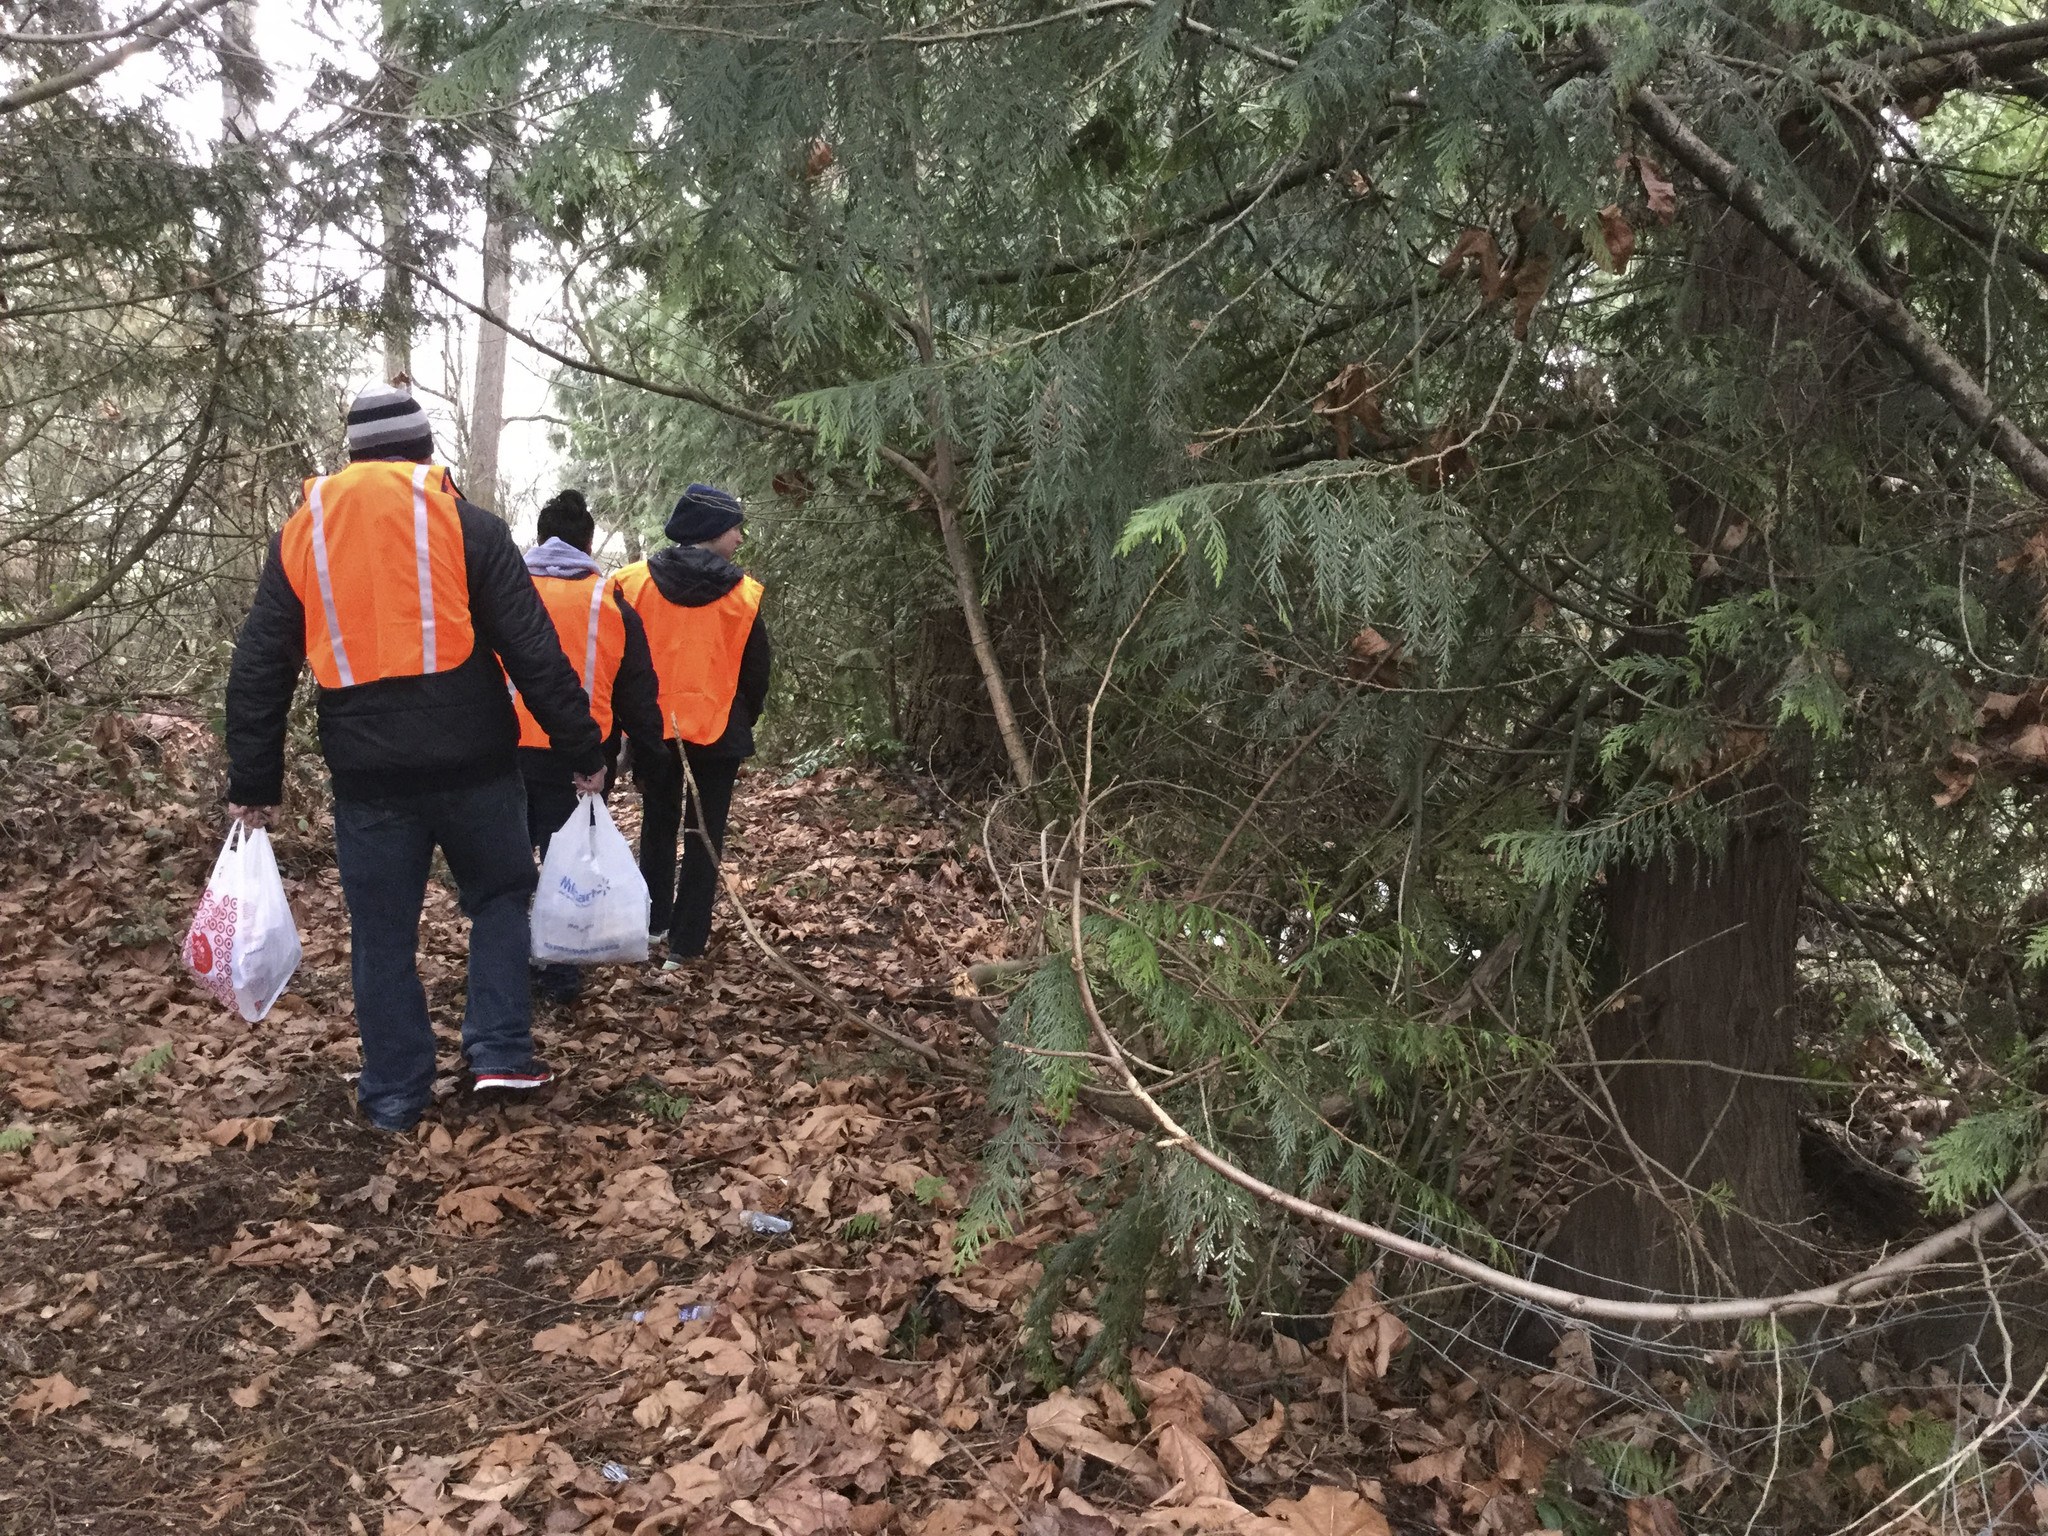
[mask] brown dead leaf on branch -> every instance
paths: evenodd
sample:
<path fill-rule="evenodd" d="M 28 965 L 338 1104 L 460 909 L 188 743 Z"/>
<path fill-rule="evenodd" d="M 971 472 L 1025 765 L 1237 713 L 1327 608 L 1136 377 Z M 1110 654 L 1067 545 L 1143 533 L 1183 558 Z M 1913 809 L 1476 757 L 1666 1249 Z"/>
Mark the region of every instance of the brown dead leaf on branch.
<path fill-rule="evenodd" d="M 1457 280 L 1469 267 L 1476 270 L 1483 303 L 1490 305 L 1499 299 L 1505 290 L 1502 256 L 1498 242 L 1490 230 L 1469 226 L 1461 232 L 1438 267 L 1439 278 L 1446 282 Z"/>
<path fill-rule="evenodd" d="M 1636 246 L 1635 232 L 1618 204 L 1611 204 L 1598 211 L 1597 217 L 1610 270 L 1617 275 L 1625 273 Z"/>
<path fill-rule="evenodd" d="M 1325 385 L 1312 407 L 1313 412 L 1330 420 L 1336 436 L 1336 458 L 1345 459 L 1352 457 L 1352 433 L 1354 425 L 1375 439 L 1382 435 L 1383 419 L 1377 392 L 1381 382 L 1373 371 L 1360 362 L 1347 365 Z"/>
<path fill-rule="evenodd" d="M 1656 161 L 1644 155 L 1625 153 L 1616 158 L 1616 166 L 1626 175 L 1632 171 L 1637 177 L 1643 189 L 1648 209 L 1661 225 L 1669 225 L 1675 216 L 1678 204 L 1675 188 Z"/>
<path fill-rule="evenodd" d="M 2018 778 L 2048 768 L 2048 682 L 2018 693 L 1986 692 L 1976 712 L 1977 737 L 1974 742 L 1953 742 L 1943 763 L 1933 770 L 1942 787 L 1932 798 L 1935 806 L 1945 808 L 1958 803 L 1971 791 L 1981 773 L 1995 772 Z"/>

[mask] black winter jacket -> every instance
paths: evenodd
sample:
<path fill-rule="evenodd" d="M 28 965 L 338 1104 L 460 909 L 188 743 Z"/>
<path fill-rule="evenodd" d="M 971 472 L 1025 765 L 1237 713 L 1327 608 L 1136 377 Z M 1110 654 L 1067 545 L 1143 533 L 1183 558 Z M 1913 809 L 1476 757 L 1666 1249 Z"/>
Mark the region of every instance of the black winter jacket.
<path fill-rule="evenodd" d="M 625 622 L 625 645 L 610 693 L 615 739 L 607 743 L 608 755 L 615 756 L 615 742 L 619 731 L 631 742 L 634 771 L 644 790 L 664 778 L 668 758 L 660 749 L 665 729 L 659 702 L 658 685 L 645 628 L 636 610 L 615 590 L 613 596 Z M 522 774 L 530 781 L 540 783 L 567 782 L 575 769 L 559 750 L 521 747 L 518 754 Z"/>
<path fill-rule="evenodd" d="M 707 607 L 738 585 L 745 573 L 739 566 L 698 545 L 666 545 L 648 558 L 647 564 L 655 586 L 663 598 L 681 607 Z M 764 708 L 771 678 L 772 656 L 767 626 L 758 611 L 742 652 L 734 703 L 725 732 L 717 742 L 695 750 L 714 757 L 747 758 L 755 752 L 753 729 Z"/>
<path fill-rule="evenodd" d="M 504 678 L 507 674 L 575 772 L 595 773 L 604 766 L 601 740 L 584 693 L 506 525 L 490 512 L 458 498 L 475 647 L 463 665 L 438 673 L 317 691 L 319 735 L 337 798 L 393 798 L 480 783 L 515 770 L 518 727 Z M 276 536 L 234 653 L 225 699 L 230 802 L 255 806 L 276 805 L 282 796 L 286 727 L 293 694 L 305 659 L 305 612 L 282 567 Z"/>

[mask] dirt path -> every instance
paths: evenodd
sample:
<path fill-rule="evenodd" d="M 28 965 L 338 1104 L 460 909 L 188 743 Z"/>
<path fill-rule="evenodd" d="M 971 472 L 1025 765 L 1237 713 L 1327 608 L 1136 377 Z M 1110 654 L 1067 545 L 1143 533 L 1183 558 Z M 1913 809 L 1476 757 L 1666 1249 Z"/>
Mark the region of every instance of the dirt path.
<path fill-rule="evenodd" d="M 1356 1480 L 1400 1432 L 1451 1487 L 1465 1454 L 1458 1441 L 1345 1389 L 1336 1357 L 1397 1324 L 1367 1301 L 1318 1354 L 1283 1338 L 1234 1336 L 1220 1305 L 1148 1309 L 1132 1392 L 1094 1380 L 1044 1393 L 1100 1325 L 1082 1309 L 1052 1313 L 1049 1352 L 1031 1361 L 1019 1340 L 1043 1245 L 1088 1227 L 1082 1194 L 1129 1151 L 1130 1135 L 1081 1113 L 1037 1174 L 1022 1229 L 956 1274 L 951 1239 L 988 1128 L 978 1042 L 959 1028 L 946 985 L 963 963 L 1003 952 L 969 839 L 901 784 L 835 770 L 790 785 L 750 775 L 733 837 L 750 909 L 780 949 L 848 1000 L 940 1052 L 939 1069 L 860 1030 L 760 961 L 725 920 L 708 963 L 676 977 L 649 967 L 597 971 L 581 1005 L 541 1011 L 540 1046 L 565 1076 L 542 1105 L 477 1113 L 443 1080 L 443 1100 L 416 1136 L 388 1139 L 354 1118 L 345 925 L 322 824 L 285 829 L 278 844 L 307 951 L 292 990 L 262 1026 L 236 1022 L 184 980 L 174 950 L 220 835 L 200 730 L 147 716 L 98 731 L 51 818 L 16 840 L 0 871 L 0 1083 L 16 1143 L 0 1155 L 0 1532 L 380 1532 L 387 1536 L 544 1532 L 902 1533 L 906 1536 L 1106 1536 L 1113 1531 L 1387 1534 L 1385 1506 L 1446 1509 L 1437 1495 Z M 451 895 L 434 892 L 422 937 L 423 971 L 438 1021 L 460 1017 L 462 932 Z M 786 1236 L 753 1231 L 750 1211 L 790 1221 Z"/>

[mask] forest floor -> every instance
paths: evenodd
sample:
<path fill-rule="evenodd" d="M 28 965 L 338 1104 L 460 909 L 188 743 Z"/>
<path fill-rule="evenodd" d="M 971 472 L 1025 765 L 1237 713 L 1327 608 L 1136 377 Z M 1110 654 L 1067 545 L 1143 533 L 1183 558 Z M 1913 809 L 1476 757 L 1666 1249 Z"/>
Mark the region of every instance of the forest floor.
<path fill-rule="evenodd" d="M 764 962 L 725 913 L 708 963 L 677 976 L 649 967 L 600 969 L 575 1009 L 542 1008 L 538 1036 L 562 1081 L 532 1108 L 473 1110 L 452 1084 L 417 1134 L 387 1138 L 354 1117 L 346 925 L 321 814 L 277 836 L 307 955 L 290 992 L 260 1026 L 229 1017 L 183 977 L 175 947 L 221 835 L 205 729 L 181 718 L 110 716 L 56 757 L 40 808 L 0 835 L 0 1114 L 16 1128 L 0 1168 L 0 1532 L 712 1533 L 1093 1536 L 1145 1532 L 1360 1536 L 1438 1529 L 1516 1536 L 1556 1522 L 1539 1503 L 1589 1419 L 1654 1442 L 1656 1412 L 1620 1423 L 1593 1390 L 1583 1334 L 1550 1372 L 1470 1374 L 1411 1362 L 1396 1385 L 1388 1366 L 1408 1334 L 1361 1277 L 1338 1297 L 1326 1336 L 1310 1345 L 1213 1305 L 1152 1306 L 1128 1392 L 1093 1378 L 1047 1393 L 1021 1342 L 1044 1246 L 1090 1225 L 1082 1196 L 1133 1134 L 1080 1111 L 1038 1174 L 1021 1231 L 956 1269 L 951 1242 L 988 1128 L 984 1050 L 948 992 L 964 964 L 1003 955 L 1006 935 L 965 824 L 909 781 L 833 769 L 790 783 L 758 770 L 744 780 L 731 843 L 749 909 L 776 947 L 845 1001 L 834 1009 Z M 443 1027 L 460 1018 L 464 931 L 450 892 L 434 889 L 421 941 L 423 976 Z M 1605 1526 L 1672 1536 L 1668 1500 L 1585 1495 Z M 1051 1315 L 1056 1351 L 1070 1358 L 1099 1324 L 1081 1305 Z M 939 1052 L 938 1067 L 855 1026 L 867 1014 Z M 785 1237 L 751 1231 L 747 1211 L 789 1219 Z"/>

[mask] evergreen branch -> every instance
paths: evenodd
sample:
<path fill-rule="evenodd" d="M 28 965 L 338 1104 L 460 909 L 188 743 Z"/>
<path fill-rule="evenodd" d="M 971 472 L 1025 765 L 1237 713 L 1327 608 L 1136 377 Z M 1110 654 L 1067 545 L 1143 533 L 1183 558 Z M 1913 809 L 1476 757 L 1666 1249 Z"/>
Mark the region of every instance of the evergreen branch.
<path fill-rule="evenodd" d="M 82 612 L 108 594 L 173 527 L 208 461 L 204 448 L 213 426 L 222 380 L 217 370 L 196 425 L 196 441 L 182 476 L 159 513 L 126 552 L 91 585 L 55 607 L 31 619 L 0 628 L 0 645 L 20 640 L 62 624 Z"/>
<path fill-rule="evenodd" d="M 1708 145 L 1654 91 L 1637 90 L 1630 104 L 1631 115 L 1661 147 L 1723 201 L 1751 222 L 1805 274 L 1863 320 L 1868 329 L 1908 363 L 1915 375 L 1942 397 L 1973 435 L 2038 496 L 2048 501 L 2048 452 L 2000 408 L 1969 370 L 1918 322 L 1906 305 L 1877 287 L 1800 224 L 1794 215 L 1773 203 L 1758 183 Z"/>
<path fill-rule="evenodd" d="M 1345 157 L 1339 152 L 1316 158 L 1274 178 L 1242 187 L 1210 208 L 1153 232 L 1139 234 L 1081 255 L 1058 259 L 1039 266 L 1014 266 L 973 273 L 964 280 L 967 285 L 982 286 L 1013 284 L 1031 278 L 1073 275 L 1142 253 L 1150 248 L 1236 217 L 1265 199 L 1296 189 L 1337 168 Z"/>
<path fill-rule="evenodd" d="M 1085 711 L 1079 807 L 1072 835 L 1067 894 L 1070 964 L 1076 991 L 1092 1032 L 1114 1064 L 1126 1093 L 1144 1107 L 1162 1132 L 1161 1149 L 1177 1149 L 1230 1184 L 1274 1206 L 1416 1262 L 1428 1264 L 1496 1292 L 1579 1319 L 1676 1325 L 1766 1319 L 1862 1305 L 2003 1225 L 2014 1208 L 2048 1179 L 2048 1151 L 1993 1204 L 1904 1250 L 1832 1284 L 1771 1296 L 1667 1303 L 1612 1300 L 1533 1281 L 1463 1253 L 1368 1222 L 1281 1189 L 1257 1177 L 1189 1132 L 1140 1081 L 1125 1049 L 1101 1013 L 1089 978 L 1083 917 L 1088 822 L 1094 770 L 1096 718 L 1122 647 L 1138 620 L 1135 616 L 1113 645 L 1100 682 Z"/>
<path fill-rule="evenodd" d="M 36 81 L 0 98 L 0 115 L 9 114 L 84 86 L 135 54 L 155 48 L 191 22 L 224 4 L 227 0 L 193 0 L 185 8 L 158 21 L 146 24 L 129 40 L 68 72 Z"/>

